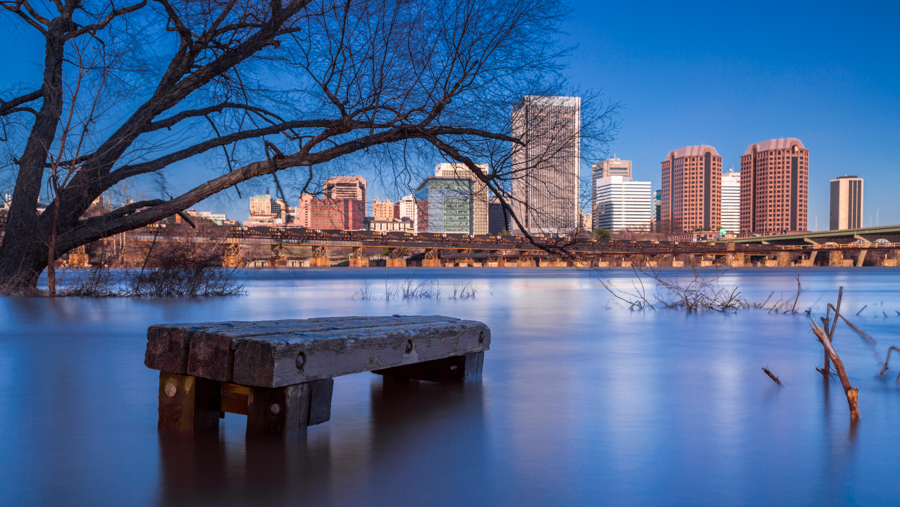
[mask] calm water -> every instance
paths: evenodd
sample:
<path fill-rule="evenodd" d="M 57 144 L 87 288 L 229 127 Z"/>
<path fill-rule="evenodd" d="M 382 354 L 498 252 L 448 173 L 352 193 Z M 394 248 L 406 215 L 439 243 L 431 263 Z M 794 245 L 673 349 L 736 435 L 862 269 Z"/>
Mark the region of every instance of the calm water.
<path fill-rule="evenodd" d="M 900 386 L 894 383 L 900 360 L 879 380 L 877 360 L 849 328 L 841 324 L 834 343 L 860 393 L 861 425 L 852 432 L 844 394 L 836 378 L 828 385 L 816 370 L 824 356 L 803 315 L 780 315 L 762 310 L 694 315 L 672 310 L 633 312 L 614 301 L 592 273 L 567 269 L 347 269 L 249 272 L 248 295 L 226 299 L 168 300 L 0 298 L 0 505 L 455 505 L 897 505 L 900 501 Z M 392 384 L 373 374 L 360 374 L 336 379 L 331 422 L 310 429 L 306 441 L 275 445 L 244 441 L 245 417 L 228 414 L 217 437 L 209 440 L 165 440 L 156 431 L 158 373 L 143 367 L 146 327 L 154 323 L 299 318 L 340 315 L 388 315 L 397 313 L 445 315 L 486 322 L 494 332 L 480 385 Z M 850 315 L 869 305 L 852 321 L 877 339 L 881 361 L 889 345 L 900 345 L 900 269 L 733 269 L 723 279 L 724 285 L 738 285 L 750 301 L 793 297 L 799 272 L 805 289 L 798 306 L 820 312 L 844 285 L 844 307 Z M 408 276 L 421 281 L 438 277 L 443 288 L 441 300 L 381 300 L 385 283 L 395 287 Z M 474 299 L 451 300 L 453 283 L 474 282 L 480 290 Z M 621 288 L 631 286 L 630 271 L 603 273 Z M 352 299 L 368 278 L 373 300 Z M 759 368 L 767 365 L 785 384 L 777 387 Z"/>

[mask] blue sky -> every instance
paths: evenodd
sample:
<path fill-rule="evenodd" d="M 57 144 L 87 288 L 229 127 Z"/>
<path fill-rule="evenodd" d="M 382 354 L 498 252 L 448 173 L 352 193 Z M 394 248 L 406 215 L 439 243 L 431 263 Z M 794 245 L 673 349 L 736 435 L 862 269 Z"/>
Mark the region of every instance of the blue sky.
<path fill-rule="evenodd" d="M 816 214 L 820 230 L 828 227 L 829 179 L 849 173 L 865 178 L 865 225 L 880 207 L 878 223 L 882 225 L 900 223 L 897 193 L 900 183 L 897 163 L 900 133 L 900 3 L 766 2 L 602 2 L 580 1 L 573 4 L 574 14 L 565 27 L 570 40 L 579 46 L 570 60 L 569 77 L 580 87 L 601 89 L 607 99 L 623 102 L 621 131 L 609 151 L 632 162 L 635 179 L 649 180 L 659 189 L 660 163 L 670 150 L 689 145 L 710 144 L 723 156 L 723 167 L 739 169 L 741 155 L 751 143 L 779 137 L 798 137 L 810 151 L 810 229 L 814 229 Z"/>
<path fill-rule="evenodd" d="M 874 223 L 877 208 L 879 225 L 900 224 L 900 207 L 897 196 L 900 180 L 896 167 L 900 145 L 900 29 L 899 3 L 873 2 L 855 4 L 828 2 L 615 2 L 571 1 L 572 15 L 564 27 L 564 42 L 577 46 L 569 59 L 568 77 L 576 88 L 602 90 L 605 99 L 621 102 L 621 128 L 608 153 L 634 161 L 634 178 L 652 181 L 654 189 L 659 187 L 660 163 L 668 151 L 687 145 L 706 144 L 716 146 L 726 168 L 739 166 L 739 158 L 749 144 L 777 137 L 798 137 L 810 151 L 810 229 L 828 227 L 829 179 L 850 173 L 865 178 L 865 224 Z M 18 77 L 38 79 L 40 67 L 21 58 L 40 63 L 42 47 L 23 29 L 15 30 L 8 17 L 3 18 L 0 42 L 4 48 L 0 89 Z M 240 220 L 246 219 L 248 206 L 246 199 L 214 199 L 197 205 L 197 209 L 223 211 Z M 175 190 L 185 190 L 201 181 L 203 169 L 186 178 L 169 181 Z M 375 185 L 370 190 L 370 196 L 399 197 Z"/>

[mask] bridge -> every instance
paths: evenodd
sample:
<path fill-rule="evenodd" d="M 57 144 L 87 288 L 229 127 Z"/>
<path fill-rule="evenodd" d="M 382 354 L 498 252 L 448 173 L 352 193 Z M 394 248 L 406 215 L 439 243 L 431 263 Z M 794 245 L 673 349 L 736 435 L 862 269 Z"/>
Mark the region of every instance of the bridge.
<path fill-rule="evenodd" d="M 325 267 L 346 262 L 350 267 L 366 267 L 382 261 L 389 267 L 416 265 L 426 267 L 459 266 L 518 267 L 609 266 L 716 266 L 731 267 L 754 266 L 896 266 L 900 241 L 900 225 L 843 231 L 812 232 L 772 236 L 739 238 L 725 242 L 693 242 L 598 240 L 587 237 L 561 238 L 537 238 L 535 244 L 520 236 L 472 236 L 456 234 L 319 230 L 265 227 L 200 227 L 153 225 L 126 233 L 130 241 L 221 244 L 226 248 L 222 263 L 227 266 L 294 266 Z M 75 265 L 87 265 L 91 262 L 84 247 L 69 254 Z M 311 256 L 307 258 L 290 257 L 285 247 L 311 247 Z M 253 258 L 248 250 L 260 246 L 268 248 L 268 255 Z M 387 255 L 371 255 L 371 249 L 381 250 Z M 335 256 L 335 249 L 344 253 Z"/>
<path fill-rule="evenodd" d="M 218 242 L 228 245 L 225 264 L 231 265 L 271 266 L 286 265 L 327 266 L 346 260 L 351 267 L 370 266 L 367 249 L 387 250 L 385 265 L 391 267 L 418 265 L 425 267 L 453 266 L 528 267 L 595 266 L 793 266 L 852 266 L 874 265 L 893 266 L 897 264 L 897 247 L 885 238 L 900 240 L 900 226 L 856 232 L 864 240 L 828 241 L 832 236 L 816 236 L 823 233 L 809 233 L 814 239 L 805 241 L 791 237 L 744 238 L 725 242 L 691 242 L 599 240 L 587 238 L 538 238 L 535 245 L 520 236 L 473 236 L 448 234 L 376 233 L 364 231 L 328 231 L 301 229 L 249 228 L 234 227 L 222 237 L 204 237 L 184 229 L 144 231 L 134 237 L 140 241 L 156 240 Z M 306 261 L 285 258 L 284 248 L 289 246 L 312 247 L 312 256 Z M 267 258 L 249 259 L 242 256 L 242 250 L 254 246 L 268 246 L 273 254 Z M 341 259 L 328 254 L 329 249 L 349 249 L 351 253 Z M 854 238 L 843 231 L 836 236 Z"/>

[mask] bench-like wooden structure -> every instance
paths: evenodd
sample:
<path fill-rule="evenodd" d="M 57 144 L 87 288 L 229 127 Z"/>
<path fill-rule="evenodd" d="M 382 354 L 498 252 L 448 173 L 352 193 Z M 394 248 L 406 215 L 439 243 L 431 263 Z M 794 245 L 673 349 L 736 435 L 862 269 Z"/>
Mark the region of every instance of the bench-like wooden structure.
<path fill-rule="evenodd" d="M 145 363 L 148 368 L 159 370 L 159 429 L 181 432 L 203 432 L 218 429 L 218 421 L 226 412 L 247 415 L 247 435 L 288 435 L 330 420 L 333 377 L 366 371 L 411 379 L 444 382 L 466 382 L 480 379 L 484 352 L 490 346 L 490 329 L 482 323 L 440 316 L 394 316 L 388 317 L 344 317 L 270 321 L 156 325 L 149 327 Z"/>

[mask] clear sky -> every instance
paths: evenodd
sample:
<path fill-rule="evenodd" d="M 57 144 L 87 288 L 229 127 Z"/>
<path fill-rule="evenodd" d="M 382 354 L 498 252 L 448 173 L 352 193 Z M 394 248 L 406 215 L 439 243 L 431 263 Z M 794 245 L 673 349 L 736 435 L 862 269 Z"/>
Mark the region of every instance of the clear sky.
<path fill-rule="evenodd" d="M 865 178 L 864 212 L 866 226 L 880 208 L 878 224 L 900 224 L 898 155 L 900 133 L 900 3 L 896 2 L 638 2 L 601 2 L 582 0 L 573 3 L 574 14 L 564 29 L 577 48 L 570 60 L 569 78 L 580 87 L 601 89 L 607 99 L 623 102 L 621 131 L 609 150 L 620 158 L 633 160 L 634 178 L 652 181 L 654 190 L 660 186 L 660 164 L 670 150 L 690 145 L 706 144 L 714 146 L 723 158 L 723 168 L 739 170 L 740 158 L 749 144 L 773 138 L 796 137 L 810 150 L 809 228 L 828 228 L 829 179 L 850 173 Z"/>
<path fill-rule="evenodd" d="M 865 224 L 874 223 L 877 208 L 881 225 L 900 224 L 900 178 L 896 166 L 900 144 L 900 3 L 894 2 L 624 2 L 572 1 L 572 16 L 565 26 L 565 41 L 577 46 L 569 59 L 568 78 L 580 89 L 601 89 L 606 99 L 622 103 L 620 132 L 608 150 L 620 158 L 634 160 L 634 178 L 652 181 L 654 190 L 660 186 L 660 163 L 670 150 L 689 145 L 708 144 L 717 148 L 725 168 L 739 168 L 739 158 L 749 144 L 777 137 L 798 137 L 810 151 L 809 229 L 828 227 L 829 179 L 850 173 L 865 178 Z M 40 63 L 42 46 L 23 29 L 16 30 L 8 17 L 1 19 L 0 43 L 6 49 L 0 59 L 0 90 L 18 77 L 38 79 L 38 65 L 21 62 L 22 57 Z M 199 204 L 196 209 L 225 212 L 243 221 L 248 214 L 248 199 L 217 199 Z M 181 179 L 174 170 L 169 173 L 174 190 L 184 190 L 200 182 L 203 170 Z M 369 196 L 397 198 L 374 184 Z"/>

